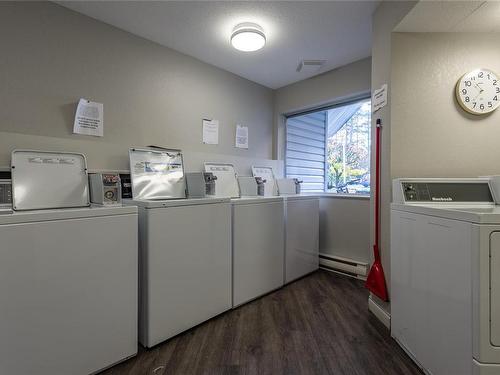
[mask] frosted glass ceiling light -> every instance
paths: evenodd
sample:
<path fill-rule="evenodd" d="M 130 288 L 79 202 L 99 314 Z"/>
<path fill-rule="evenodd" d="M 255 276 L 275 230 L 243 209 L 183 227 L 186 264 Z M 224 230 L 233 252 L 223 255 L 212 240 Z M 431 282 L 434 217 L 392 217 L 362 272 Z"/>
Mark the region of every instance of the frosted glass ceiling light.
<path fill-rule="evenodd" d="M 234 48 L 241 51 L 247 52 L 256 51 L 264 47 L 266 42 L 266 38 L 263 29 L 258 25 L 254 23 L 241 23 L 236 26 L 233 30 L 231 37 L 231 43 Z"/>

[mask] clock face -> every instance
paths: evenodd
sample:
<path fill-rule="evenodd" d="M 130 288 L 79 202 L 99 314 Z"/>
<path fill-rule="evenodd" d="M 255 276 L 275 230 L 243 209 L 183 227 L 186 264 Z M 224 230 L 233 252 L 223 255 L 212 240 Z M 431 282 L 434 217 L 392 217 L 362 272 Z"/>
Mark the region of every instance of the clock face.
<path fill-rule="evenodd" d="M 498 76 L 493 72 L 487 69 L 477 69 L 467 73 L 461 77 L 456 86 L 456 96 L 458 102 L 464 110 L 472 114 L 479 115 L 490 113 L 500 106 L 500 82 Z"/>

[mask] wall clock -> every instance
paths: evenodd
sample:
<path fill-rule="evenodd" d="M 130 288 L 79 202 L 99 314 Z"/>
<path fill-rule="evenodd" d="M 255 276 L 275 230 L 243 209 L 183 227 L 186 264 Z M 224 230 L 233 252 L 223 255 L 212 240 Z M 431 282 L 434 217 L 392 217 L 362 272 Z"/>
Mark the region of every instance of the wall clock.
<path fill-rule="evenodd" d="M 463 109 L 468 112 L 475 115 L 483 115 L 492 112 L 500 106 L 500 83 L 499 78 L 493 71 L 486 69 L 477 69 L 463 75 L 458 81 L 456 85 L 456 97 L 458 102 Z"/>

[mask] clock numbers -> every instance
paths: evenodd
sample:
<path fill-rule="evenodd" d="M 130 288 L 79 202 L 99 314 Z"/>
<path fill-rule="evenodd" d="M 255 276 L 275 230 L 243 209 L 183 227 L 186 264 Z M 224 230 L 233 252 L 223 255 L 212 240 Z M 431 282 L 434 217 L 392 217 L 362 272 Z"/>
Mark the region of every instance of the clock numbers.
<path fill-rule="evenodd" d="M 457 82 L 456 89 L 456 98 L 462 108 L 466 111 L 470 113 L 479 115 L 486 114 L 491 112 L 500 106 L 500 86 L 498 83 L 498 76 L 492 71 L 485 69 L 477 69 L 466 74 Z"/>

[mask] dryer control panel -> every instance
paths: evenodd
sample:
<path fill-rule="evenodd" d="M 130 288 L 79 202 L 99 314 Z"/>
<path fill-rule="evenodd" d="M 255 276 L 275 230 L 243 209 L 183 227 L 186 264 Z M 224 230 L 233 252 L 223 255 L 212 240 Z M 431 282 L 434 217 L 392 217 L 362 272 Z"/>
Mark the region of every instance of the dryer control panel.
<path fill-rule="evenodd" d="M 400 203 L 476 203 L 494 204 L 494 202 L 489 181 L 481 178 L 457 179 L 420 179 L 413 178 L 409 179 L 395 179 L 393 182 L 393 203 Z"/>

